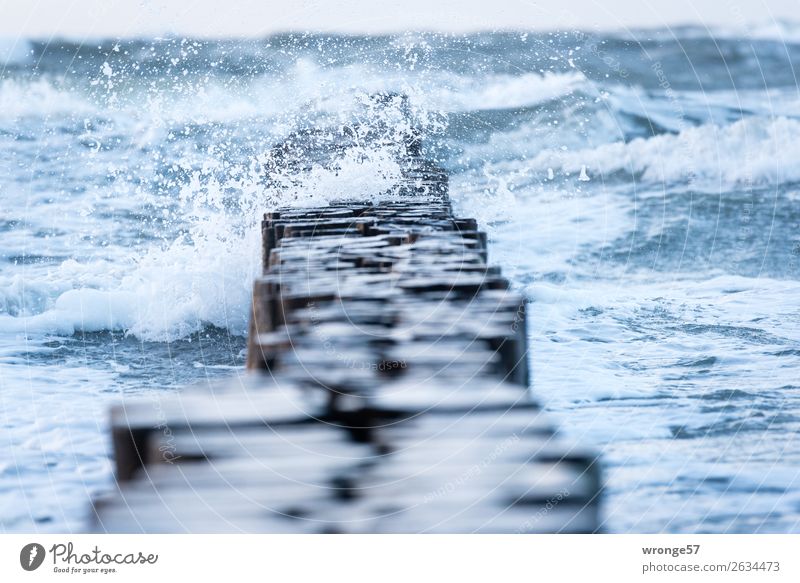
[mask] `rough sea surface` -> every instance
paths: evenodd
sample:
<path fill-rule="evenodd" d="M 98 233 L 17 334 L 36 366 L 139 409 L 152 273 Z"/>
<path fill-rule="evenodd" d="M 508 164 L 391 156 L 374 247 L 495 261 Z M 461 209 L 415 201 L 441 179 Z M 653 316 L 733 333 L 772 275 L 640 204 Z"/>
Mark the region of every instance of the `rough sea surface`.
<path fill-rule="evenodd" d="M 286 35 L 246 41 L 163 39 L 72 41 L 0 40 L 0 532 L 81 531 L 90 499 L 113 485 L 107 428 L 107 407 L 130 397 L 156 398 L 190 384 L 242 371 L 251 280 L 259 265 L 259 215 L 275 205 L 318 205 L 346 195 L 368 198 L 392 183 L 394 161 L 378 148 L 353 148 L 334 164 L 265 175 L 270 148 L 293 131 L 370 122 L 369 94 L 386 91 L 405 93 L 428 136 L 427 151 L 451 172 L 451 195 L 460 215 L 477 217 L 491 235 L 491 257 L 532 301 L 529 325 L 534 394 L 554 413 L 566 433 L 601 449 L 605 466 L 604 530 L 612 532 L 800 532 L 800 99 L 796 65 L 800 66 L 800 29 L 786 25 L 752 32 L 684 28 L 603 35 L 570 31 L 547 34 L 406 35 L 377 37 Z"/>

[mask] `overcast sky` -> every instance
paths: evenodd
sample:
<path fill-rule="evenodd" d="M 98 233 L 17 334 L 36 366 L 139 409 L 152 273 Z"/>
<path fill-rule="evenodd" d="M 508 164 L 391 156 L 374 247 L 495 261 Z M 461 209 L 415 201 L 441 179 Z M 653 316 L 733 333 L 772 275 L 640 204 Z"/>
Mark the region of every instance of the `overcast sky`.
<path fill-rule="evenodd" d="M 687 23 L 733 26 L 743 28 L 776 20 L 800 21 L 800 0 L 436 0 L 51 0 L 0 0 L 0 38 L 66 36 L 95 37 L 169 34 L 206 37 L 255 36 L 277 31 L 298 30 L 374 33 L 413 30 L 463 31 L 501 29 L 541 29 L 654 27 Z"/>

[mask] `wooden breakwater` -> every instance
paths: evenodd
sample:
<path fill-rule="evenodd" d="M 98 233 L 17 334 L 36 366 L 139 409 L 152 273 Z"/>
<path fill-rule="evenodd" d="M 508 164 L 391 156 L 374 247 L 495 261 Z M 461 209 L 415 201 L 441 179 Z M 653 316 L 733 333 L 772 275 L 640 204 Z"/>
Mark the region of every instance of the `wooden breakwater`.
<path fill-rule="evenodd" d="M 181 396 L 120 406 L 111 413 L 118 491 L 94 504 L 94 529 L 109 532 L 587 532 L 597 530 L 600 475 L 594 454 L 561 439 L 529 392 L 525 301 L 487 260 L 486 236 L 472 219 L 455 218 L 448 199 L 446 173 L 408 148 L 403 157 L 404 181 L 391 201 L 376 203 L 346 201 L 319 208 L 287 208 L 265 214 L 263 225 L 263 275 L 254 282 L 253 310 L 248 343 L 247 374 L 210 387 L 187 390 Z"/>

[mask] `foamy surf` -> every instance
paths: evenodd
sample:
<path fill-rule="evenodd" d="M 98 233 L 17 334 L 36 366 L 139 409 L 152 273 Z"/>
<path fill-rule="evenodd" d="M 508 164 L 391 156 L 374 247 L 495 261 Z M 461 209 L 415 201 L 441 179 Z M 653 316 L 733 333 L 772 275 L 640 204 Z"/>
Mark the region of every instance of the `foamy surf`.
<path fill-rule="evenodd" d="M 600 143 L 596 147 L 568 149 L 546 147 L 529 161 L 530 168 L 538 172 L 542 179 L 550 169 L 562 177 L 576 175 L 589 171 L 605 180 L 635 180 L 651 184 L 691 183 L 704 189 L 723 186 L 728 188 L 745 185 L 775 185 L 800 182 L 800 168 L 795 137 L 800 130 L 800 122 L 792 118 L 779 117 L 772 119 L 754 118 L 742 119 L 724 127 L 716 124 L 687 127 L 676 134 L 667 133 L 647 138 L 637 138 L 627 142 Z M 729 152 L 738 152 L 736 157 L 727 156 Z"/>
<path fill-rule="evenodd" d="M 148 341 L 169 341 L 178 339 L 209 326 L 223 328 L 236 335 L 245 335 L 248 318 L 252 281 L 260 262 L 260 221 L 264 212 L 282 206 L 318 206 L 346 198 L 378 201 L 391 196 L 391 190 L 401 179 L 401 168 L 390 152 L 379 150 L 364 151 L 356 148 L 347 151 L 329 167 L 314 165 L 298 175 L 271 177 L 275 185 L 267 188 L 259 170 L 245 169 L 242 173 L 226 170 L 237 179 L 220 181 L 211 162 L 204 170 L 193 171 L 178 197 L 182 204 L 176 213 L 184 218 L 183 232 L 173 242 L 132 250 L 123 260 L 125 264 L 67 262 L 57 269 L 55 278 L 50 270 L 39 279 L 34 275 L 7 283 L 2 295 L 8 313 L 0 316 L 0 332 L 11 333 L 72 335 L 77 332 L 122 331 Z M 43 306 L 40 313 L 30 314 L 30 306 Z M 232 200 L 228 191 L 236 188 L 237 196 Z M 80 287 L 85 282 L 98 287 Z"/>

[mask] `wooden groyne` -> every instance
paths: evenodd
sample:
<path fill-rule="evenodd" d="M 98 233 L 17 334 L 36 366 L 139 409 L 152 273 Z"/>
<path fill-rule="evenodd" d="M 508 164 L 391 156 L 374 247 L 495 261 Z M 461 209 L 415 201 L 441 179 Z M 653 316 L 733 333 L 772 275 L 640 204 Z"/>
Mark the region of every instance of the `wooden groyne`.
<path fill-rule="evenodd" d="M 211 387 L 189 389 L 177 397 L 123 405 L 111 413 L 118 492 L 94 504 L 94 530 L 110 532 L 590 532 L 597 530 L 600 474 L 594 454 L 561 440 L 529 392 L 525 301 L 487 260 L 486 236 L 473 219 L 455 218 L 448 197 L 446 172 L 422 158 L 414 143 L 402 155 L 404 180 L 389 202 L 343 201 L 320 208 L 286 208 L 265 214 L 263 225 L 263 275 L 254 282 L 253 310 L 248 343 L 247 374 Z"/>

